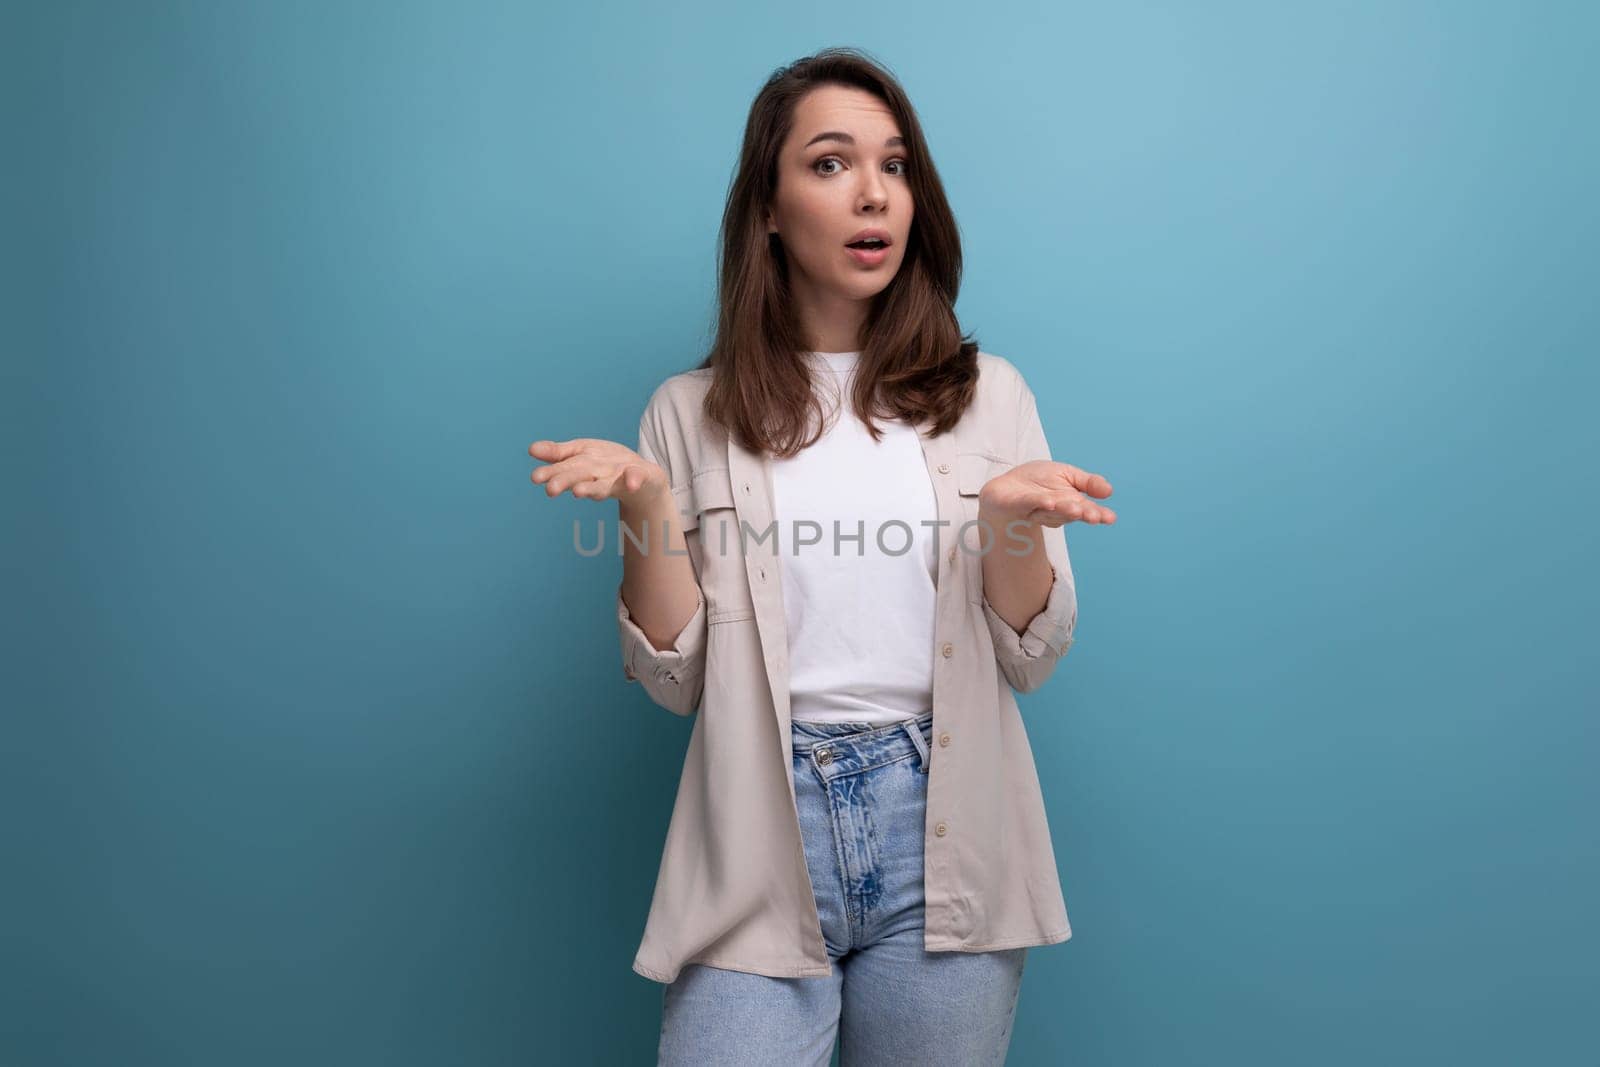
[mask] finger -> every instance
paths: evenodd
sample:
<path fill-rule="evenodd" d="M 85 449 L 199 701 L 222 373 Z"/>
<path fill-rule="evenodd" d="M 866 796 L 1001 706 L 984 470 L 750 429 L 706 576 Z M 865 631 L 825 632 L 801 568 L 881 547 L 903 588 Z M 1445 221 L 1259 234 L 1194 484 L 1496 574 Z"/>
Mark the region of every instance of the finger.
<path fill-rule="evenodd" d="M 1089 493 L 1093 496 L 1110 496 L 1110 483 L 1105 478 L 1068 462 L 1057 462 L 1056 473 L 1067 479 L 1067 484 L 1081 493 Z"/>
<path fill-rule="evenodd" d="M 587 462 L 579 463 L 569 461 L 561 465 L 561 469 L 550 478 L 546 485 L 547 494 L 553 497 L 573 486 L 590 480 L 596 476 L 593 465 Z"/>
<path fill-rule="evenodd" d="M 1082 517 L 1089 506 L 1080 493 L 1071 491 L 1060 493 L 1052 494 L 1047 506 L 1056 514 L 1067 521 L 1076 521 Z"/>
<path fill-rule="evenodd" d="M 537 468 L 532 472 L 531 477 L 535 484 L 546 484 L 563 479 L 549 495 L 554 495 L 576 480 L 574 476 L 577 472 L 592 471 L 592 461 L 579 457 L 556 462 Z"/>
<path fill-rule="evenodd" d="M 554 497 L 589 480 L 586 476 L 581 473 L 563 475 L 546 484 L 547 495 Z"/>
<path fill-rule="evenodd" d="M 578 455 L 592 440 L 579 438 L 563 441 L 541 440 L 533 442 L 529 448 L 529 456 L 553 463 Z"/>
<path fill-rule="evenodd" d="M 587 480 L 579 481 L 573 485 L 571 491 L 574 497 L 586 499 L 605 499 L 609 494 L 607 482 L 602 478 L 595 478 Z"/>
<path fill-rule="evenodd" d="M 1090 524 L 1108 524 L 1115 521 L 1115 514 L 1111 509 L 1095 504 L 1077 493 L 1056 494 L 1052 501 L 1053 512 L 1065 521 L 1080 521 Z"/>
<path fill-rule="evenodd" d="M 1086 504 L 1083 521 L 1093 524 L 1113 524 L 1116 520 L 1115 512 L 1108 508 L 1098 505 Z"/>
<path fill-rule="evenodd" d="M 625 469 L 623 475 L 623 483 L 628 492 L 635 492 L 642 488 L 648 478 L 648 472 L 637 464 L 630 464 Z"/>
<path fill-rule="evenodd" d="M 1088 472 L 1072 464 L 1059 462 L 1059 467 L 1070 484 L 1079 491 L 1100 498 L 1109 497 L 1113 491 L 1108 480 L 1096 473 Z"/>

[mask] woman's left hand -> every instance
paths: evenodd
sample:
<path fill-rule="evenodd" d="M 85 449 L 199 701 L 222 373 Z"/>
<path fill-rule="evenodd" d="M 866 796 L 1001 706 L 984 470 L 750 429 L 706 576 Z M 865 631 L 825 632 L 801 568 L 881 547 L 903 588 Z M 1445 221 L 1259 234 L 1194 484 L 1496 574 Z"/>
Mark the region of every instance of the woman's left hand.
<path fill-rule="evenodd" d="M 1072 520 L 1095 524 L 1113 524 L 1117 514 L 1108 507 L 1094 503 L 1089 497 L 1106 498 L 1112 495 L 1111 485 L 1103 476 L 1085 471 L 1070 464 L 1046 460 L 1023 463 L 988 481 L 980 491 L 980 515 L 999 525 L 1018 520 L 1049 527 L 1059 527 Z"/>

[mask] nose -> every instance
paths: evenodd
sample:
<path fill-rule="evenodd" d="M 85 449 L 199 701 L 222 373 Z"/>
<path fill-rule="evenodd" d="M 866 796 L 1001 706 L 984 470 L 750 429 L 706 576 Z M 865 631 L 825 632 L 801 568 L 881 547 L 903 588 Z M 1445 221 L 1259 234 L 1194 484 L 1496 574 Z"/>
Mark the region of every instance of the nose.
<path fill-rule="evenodd" d="M 887 186 L 881 175 L 872 175 L 864 179 L 859 196 L 860 206 L 869 210 L 874 210 L 881 213 L 887 209 Z"/>

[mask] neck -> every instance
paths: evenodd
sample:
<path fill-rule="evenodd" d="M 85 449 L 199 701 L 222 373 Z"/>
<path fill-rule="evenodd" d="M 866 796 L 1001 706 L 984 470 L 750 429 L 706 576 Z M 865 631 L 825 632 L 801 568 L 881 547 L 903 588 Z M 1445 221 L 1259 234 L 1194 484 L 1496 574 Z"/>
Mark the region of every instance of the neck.
<path fill-rule="evenodd" d="M 807 345 L 811 350 L 824 353 L 860 351 L 860 339 L 870 306 L 870 300 L 862 300 L 820 290 L 796 270 L 791 275 L 791 289 Z"/>

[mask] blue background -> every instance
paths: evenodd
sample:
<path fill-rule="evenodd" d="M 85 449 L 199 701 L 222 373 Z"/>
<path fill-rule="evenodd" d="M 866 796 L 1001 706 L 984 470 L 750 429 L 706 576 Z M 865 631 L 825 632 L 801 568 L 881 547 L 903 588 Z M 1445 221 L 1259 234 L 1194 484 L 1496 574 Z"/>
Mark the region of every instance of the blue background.
<path fill-rule="evenodd" d="M 613 506 L 546 496 L 528 481 L 532 439 L 632 435 L 653 386 L 700 360 L 710 335 L 717 226 L 748 103 L 771 68 L 830 43 L 864 46 L 899 73 L 920 112 L 966 241 L 962 323 L 1029 378 L 1057 456 L 1111 477 L 1118 525 L 1069 528 L 1083 618 L 1070 661 L 1024 703 L 1076 937 L 1030 954 L 1012 1064 L 1594 1063 L 1600 869 L 1594 540 L 1599 18 L 1587 4 L 1378 3 L 740 5 L 20 4 L 4 15 L 7 198 L 3 461 L 7 484 L 0 1061 L 9 1065 L 653 1063 L 661 987 L 632 973 L 689 728 L 622 679 L 612 605 L 621 564 L 572 552 L 571 523 L 613 518 Z"/>

